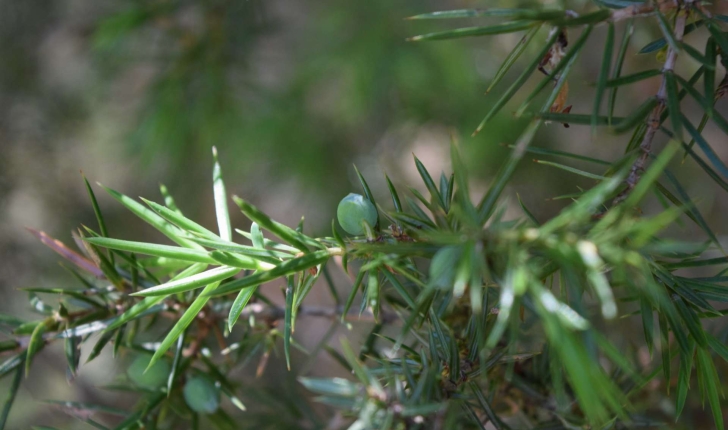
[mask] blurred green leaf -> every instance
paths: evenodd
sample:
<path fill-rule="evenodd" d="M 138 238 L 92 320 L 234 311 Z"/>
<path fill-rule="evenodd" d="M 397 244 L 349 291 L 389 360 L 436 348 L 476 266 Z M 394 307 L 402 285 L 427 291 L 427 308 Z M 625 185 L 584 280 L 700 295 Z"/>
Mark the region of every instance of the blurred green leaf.
<path fill-rule="evenodd" d="M 672 30 L 670 23 L 668 23 L 666 18 L 659 8 L 655 9 L 657 19 L 661 30 L 664 36 L 666 42 L 673 51 L 678 52 L 680 51 L 676 38 Z"/>
<path fill-rule="evenodd" d="M 680 106 L 680 101 L 678 97 L 677 85 L 674 73 L 671 71 L 666 71 L 664 74 L 665 83 L 667 91 L 667 106 L 669 115 L 671 120 L 674 137 L 682 141 L 682 126 Z"/>
<path fill-rule="evenodd" d="M 630 130 L 639 124 L 645 121 L 645 120 L 657 104 L 657 99 L 654 97 L 650 97 L 633 111 L 632 113 L 621 121 L 617 122 L 613 122 L 613 129 L 614 133 L 619 134 L 626 132 Z"/>
<path fill-rule="evenodd" d="M 585 25 L 591 25 L 602 22 L 608 19 L 612 16 L 612 12 L 606 9 L 599 9 L 593 12 L 580 15 L 575 17 L 569 14 L 567 14 L 563 17 L 559 19 L 553 20 L 553 25 L 559 27 L 573 27 Z"/>
<path fill-rule="evenodd" d="M 0 414 L 0 430 L 4 430 L 7 423 L 8 417 L 21 383 L 23 375 L 23 368 L 19 365 L 16 371 L 12 381 L 10 385 L 6 399 L 4 403 L 2 411 Z"/>
<path fill-rule="evenodd" d="M 612 74 L 612 79 L 607 82 L 607 87 L 610 87 L 609 83 L 618 80 L 621 76 L 625 57 L 629 48 L 631 39 L 634 33 L 634 19 L 629 19 L 625 27 L 620 47 Z M 608 103 L 608 113 L 609 123 L 611 126 L 611 119 L 613 117 L 617 94 L 619 86 L 611 87 Z"/>
<path fill-rule="evenodd" d="M 175 201 L 173 197 L 169 192 L 167 188 L 164 184 L 160 184 L 160 192 L 164 200 L 166 207 L 180 215 L 182 215 L 182 213 L 177 206 Z"/>
<path fill-rule="evenodd" d="M 535 163 L 553 167 L 581 176 L 592 179 L 601 180 L 607 179 L 603 176 L 594 174 L 581 170 L 572 167 L 557 163 L 537 159 L 533 159 Z"/>
<path fill-rule="evenodd" d="M 467 18 L 497 16 L 498 17 L 506 17 L 514 19 L 548 20 L 563 17 L 566 11 L 558 9 L 502 9 L 493 8 L 489 9 L 463 9 L 457 10 L 441 11 L 417 15 L 407 18 L 408 20 L 441 19 Z"/>
<path fill-rule="evenodd" d="M 601 104 L 604 91 L 606 88 L 610 70 L 614 44 L 614 27 L 613 23 L 609 23 L 607 29 L 607 34 L 603 54 L 602 62 L 599 74 L 597 80 L 597 84 L 596 93 L 594 99 L 594 105 L 591 122 L 592 130 L 594 134 L 597 123 L 597 119 L 600 113 Z"/>
<path fill-rule="evenodd" d="M 44 335 L 47 328 L 45 323 L 37 325 L 33 331 L 28 342 L 25 359 L 24 361 L 25 365 L 25 377 L 27 378 L 30 373 L 30 369 L 34 356 L 44 347 L 45 343 Z"/>
<path fill-rule="evenodd" d="M 642 0 L 597 0 L 597 3 L 601 4 L 607 7 L 615 9 L 621 9 L 627 7 L 638 5 L 642 5 L 646 2 Z"/>
<path fill-rule="evenodd" d="M 696 355 L 696 367 L 698 374 L 698 380 L 703 382 L 701 384 L 704 396 L 707 397 L 713 414 L 714 421 L 716 428 L 720 430 L 724 429 L 724 422 L 719 397 L 719 378 L 713 362 L 708 351 L 703 348 L 698 348 Z"/>
<path fill-rule="evenodd" d="M 513 65 L 523 53 L 540 29 L 540 26 L 533 26 L 523 37 L 508 55 L 504 61 L 502 62 L 486 90 L 487 95 L 508 73 Z"/>
<path fill-rule="evenodd" d="M 676 422 L 680 416 L 684 407 L 687 396 L 693 364 L 693 352 L 689 354 L 680 356 L 680 362 L 676 392 Z"/>
<path fill-rule="evenodd" d="M 661 49 L 667 45 L 667 42 L 665 38 L 660 38 L 648 44 L 641 49 L 638 53 L 641 54 L 645 54 L 655 52 Z M 684 31 L 684 35 L 687 35 L 704 24 L 704 20 L 697 20 L 694 22 L 686 25 Z M 672 33 L 668 28 L 668 33 L 672 35 Z"/>
<path fill-rule="evenodd" d="M 88 356 L 86 362 L 87 363 L 91 361 L 98 356 L 109 341 L 116 335 L 116 331 L 110 330 L 102 333 L 91 351 Z"/>
<path fill-rule="evenodd" d="M 538 67 L 542 59 L 549 51 L 558 38 L 558 32 L 554 32 L 549 38 L 546 43 L 532 61 L 524 68 L 522 72 L 505 92 L 493 105 L 476 129 L 473 134 L 474 135 L 480 132 L 486 123 L 492 119 L 505 105 L 513 96 L 525 83 L 531 75 Z"/>
<path fill-rule="evenodd" d="M 341 378 L 318 378 L 300 377 L 299 380 L 307 389 L 321 394 L 334 396 L 353 397 L 361 393 L 363 387 L 360 385 Z"/>
<path fill-rule="evenodd" d="M 658 69 L 651 69 L 624 76 L 622 76 L 606 81 L 606 88 L 615 88 L 620 87 L 647 79 L 657 76 L 662 75 L 662 71 Z"/>
<path fill-rule="evenodd" d="M 443 40 L 458 38 L 492 35 L 515 32 L 525 30 L 537 24 L 536 22 L 525 20 L 521 20 L 486 26 L 461 28 L 453 30 L 424 34 L 408 38 L 407 41 L 420 41 Z"/>

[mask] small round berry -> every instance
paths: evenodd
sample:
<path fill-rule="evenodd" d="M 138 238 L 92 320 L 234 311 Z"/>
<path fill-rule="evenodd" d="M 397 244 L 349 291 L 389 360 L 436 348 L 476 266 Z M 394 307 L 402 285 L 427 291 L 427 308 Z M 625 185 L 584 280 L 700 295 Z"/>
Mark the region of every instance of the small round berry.
<path fill-rule="evenodd" d="M 363 196 L 355 193 L 351 193 L 340 201 L 337 210 L 337 219 L 344 230 L 348 233 L 354 235 L 362 235 L 365 231 L 362 221 L 366 221 L 370 226 L 374 226 L 377 222 L 378 216 L 377 210 L 371 202 Z"/>
<path fill-rule="evenodd" d="M 184 387 L 183 393 L 186 404 L 194 411 L 200 413 L 209 414 L 213 413 L 218 409 L 220 401 L 220 392 L 208 378 L 200 376 L 189 378 Z"/>
<path fill-rule="evenodd" d="M 151 357 L 148 353 L 137 356 L 127 370 L 127 374 L 130 380 L 136 385 L 143 388 L 152 389 L 157 389 L 166 384 L 170 371 L 170 366 L 168 362 L 164 360 L 158 360 L 152 367 L 147 370 Z"/>

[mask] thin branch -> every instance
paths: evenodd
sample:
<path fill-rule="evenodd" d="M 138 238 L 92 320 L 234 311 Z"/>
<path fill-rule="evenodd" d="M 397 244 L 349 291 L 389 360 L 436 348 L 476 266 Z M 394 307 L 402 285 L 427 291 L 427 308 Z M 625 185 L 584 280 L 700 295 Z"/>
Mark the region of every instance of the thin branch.
<path fill-rule="evenodd" d="M 216 321 L 225 319 L 226 314 L 213 313 L 211 309 L 207 309 L 197 316 L 197 321 L 202 323 L 198 334 L 186 350 L 185 356 L 190 356 L 196 354 L 201 346 L 204 339 L 212 327 L 223 350 L 225 341 L 219 335 Z M 242 319 L 254 316 L 272 325 L 285 318 L 285 309 L 261 303 L 254 303 L 245 307 L 240 315 Z M 332 319 L 337 319 L 341 317 L 344 310 L 344 306 L 299 306 L 298 311 L 298 316 L 305 316 Z M 31 336 L 27 335 L 17 336 L 10 340 L 17 342 L 15 348 L 10 348 L 0 352 L 0 356 L 7 354 L 17 353 L 27 349 Z M 351 312 L 345 316 L 345 320 L 350 321 L 376 322 L 375 316 L 368 310 L 362 313 Z M 379 314 L 379 320 L 387 325 L 395 321 L 399 318 L 396 313 L 382 308 Z M 174 303 L 169 306 L 178 312 L 161 312 L 160 315 L 169 319 L 176 320 L 181 307 L 179 303 Z M 59 328 L 59 330 L 47 332 L 43 336 L 46 344 L 57 339 L 58 332 L 63 332 L 66 328 Z M 84 317 L 97 310 L 91 309 L 70 314 L 72 319 Z M 122 306 L 118 312 L 123 313 L 126 309 Z M 119 303 L 111 303 L 110 307 L 116 307 Z"/>
<path fill-rule="evenodd" d="M 254 316 L 272 324 L 285 317 L 285 309 L 275 306 L 271 306 L 261 303 L 254 303 L 245 307 L 242 311 L 240 317 L 242 319 Z M 340 318 L 344 310 L 343 306 L 330 307 L 324 306 L 299 306 L 297 316 L 303 316 L 327 318 L 331 319 Z M 374 316 L 370 311 L 366 311 L 360 315 L 358 312 L 352 312 L 346 315 L 345 319 L 352 321 L 374 321 Z M 381 309 L 379 315 L 381 320 L 386 323 L 390 323 L 398 318 L 395 313 Z"/>
<path fill-rule="evenodd" d="M 624 8 L 615 10 L 609 20 L 611 22 L 617 22 L 626 19 L 640 17 L 645 17 L 649 16 L 654 15 L 655 11 L 655 6 L 651 5 L 640 4 L 636 4 Z"/>
<path fill-rule="evenodd" d="M 679 8 L 680 4 L 676 1 L 664 1 L 656 5 L 642 4 L 636 4 L 613 11 L 611 18 L 607 21 L 612 22 L 616 22 L 631 18 L 640 18 L 652 16 L 656 14 L 656 8 L 662 13 L 666 13 L 674 9 Z"/>
<path fill-rule="evenodd" d="M 677 58 L 678 52 L 669 46 L 667 53 L 666 60 L 662 68 L 663 76 L 660 87 L 656 95 L 657 104 L 648 117 L 646 122 L 647 128 L 640 145 L 640 155 L 633 164 L 626 181 L 628 187 L 620 193 L 613 201 L 613 205 L 618 204 L 625 200 L 638 183 L 644 170 L 648 158 L 652 148 L 652 144 L 656 133 L 660 126 L 662 114 L 666 108 L 667 90 L 667 80 L 665 74 L 673 72 Z M 680 4 L 675 2 L 677 9 L 677 17 L 674 31 L 675 41 L 681 42 L 684 35 L 687 16 L 687 8 L 681 11 Z M 692 0 L 686 0 L 684 4 L 686 6 L 692 3 Z"/>

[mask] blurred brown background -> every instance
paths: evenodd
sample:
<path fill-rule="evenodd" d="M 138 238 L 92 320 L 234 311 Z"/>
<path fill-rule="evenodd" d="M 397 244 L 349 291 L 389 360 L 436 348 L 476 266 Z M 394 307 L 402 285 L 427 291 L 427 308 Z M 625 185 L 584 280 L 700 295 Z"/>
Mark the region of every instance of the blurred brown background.
<path fill-rule="evenodd" d="M 29 314 L 26 297 L 16 287 L 65 287 L 75 282 L 58 264 L 59 258 L 25 231 L 26 226 L 42 230 L 70 245 L 70 231 L 82 224 L 95 225 L 80 173 L 131 196 L 143 196 L 160 202 L 159 183 L 164 181 L 185 214 L 209 227 L 215 227 L 211 190 L 211 145 L 217 145 L 228 191 L 245 197 L 280 221 L 293 225 L 305 215 L 307 232 L 328 234 L 337 202 L 350 191 L 359 191 L 351 163 L 356 164 L 384 203 L 386 197 L 385 170 L 397 184 L 420 184 L 410 153 L 415 153 L 435 175 L 449 170 L 448 146 L 451 129 L 460 135 L 477 191 L 482 192 L 500 165 L 524 123 L 510 114 L 541 77 L 533 77 L 497 119 L 475 138 L 468 137 L 492 103 L 514 78 L 509 76 L 491 95 L 483 94 L 499 65 L 521 36 L 513 35 L 428 43 L 406 43 L 405 37 L 458 25 L 476 25 L 477 21 L 441 22 L 407 22 L 404 17 L 435 10 L 466 7 L 527 6 L 535 3 L 507 0 L 483 2 L 463 1 L 374 0 L 359 2 L 270 0 L 106 1 L 71 0 L 0 0 L 0 313 Z M 14 429 L 36 424 L 88 428 L 35 401 L 45 399 L 93 400 L 130 405 L 130 399 L 92 388 L 112 380 L 120 366 L 106 356 L 84 367 L 73 386 L 66 383 L 61 349 L 53 346 L 39 357 L 36 365 L 46 371 L 34 375 L 23 387 L 9 425 Z M 517 191 L 539 220 L 555 214 L 567 202 L 550 198 L 592 185 L 593 181 L 525 160 L 507 194 L 513 197 Z M 626 143 L 625 137 L 601 136 L 592 138 L 587 127 L 551 125 L 544 128 L 533 145 L 573 151 L 610 160 L 620 157 Z M 728 231 L 724 216 L 728 203 L 724 195 L 689 158 L 684 164 L 674 163 L 673 170 L 698 200 L 700 210 L 720 237 Z M 592 107 L 593 84 L 599 69 L 604 28 L 597 28 L 570 81 L 572 112 L 587 113 Z M 97 194 L 113 237 L 159 241 L 161 237 L 106 196 Z M 640 48 L 661 35 L 654 25 L 638 26 L 624 67 L 631 72 L 660 66 L 654 54 L 636 55 Z M 657 80 L 636 83 L 623 92 L 617 110 L 622 116 L 657 89 Z M 709 126 L 705 134 L 721 158 L 728 159 L 725 136 Z M 329 325 L 324 322 L 304 326 L 313 343 Z M 681 57 L 678 71 L 687 77 L 699 66 L 695 61 Z M 700 49 L 704 44 L 706 31 L 697 31 L 685 39 Z M 562 159 L 556 161 L 600 174 L 599 167 Z M 688 222 L 678 235 L 693 238 L 698 230 Z M 540 47 L 534 42 L 512 74 Z M 685 417 L 687 424 L 702 413 L 697 404 Z M 581 11 L 585 2 L 569 0 L 566 6 Z M 241 215 L 232 214 L 237 226 L 246 226 Z M 0 398 L 8 381 L 0 381 Z M 518 216 L 517 202 L 510 216 Z M 727 113 L 727 102 L 717 107 Z M 693 123 L 700 119 L 696 108 Z"/>

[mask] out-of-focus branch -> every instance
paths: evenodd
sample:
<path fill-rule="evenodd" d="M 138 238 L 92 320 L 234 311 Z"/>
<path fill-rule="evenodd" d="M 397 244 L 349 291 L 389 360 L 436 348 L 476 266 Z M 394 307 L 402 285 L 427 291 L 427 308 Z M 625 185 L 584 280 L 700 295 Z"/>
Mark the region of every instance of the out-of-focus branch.
<path fill-rule="evenodd" d="M 614 199 L 613 204 L 615 205 L 624 201 L 639 181 L 652 148 L 652 144 L 656 133 L 660 126 L 662 114 L 666 108 L 667 90 L 667 79 L 664 75 L 673 71 L 676 63 L 678 53 L 673 47 L 669 47 L 667 53 L 666 60 L 662 68 L 663 76 L 660 87 L 656 95 L 657 103 L 647 119 L 647 129 L 640 145 L 640 154 L 633 164 L 626 181 L 627 187 Z M 677 0 L 674 3 L 677 8 L 678 15 L 676 20 L 674 32 L 675 41 L 681 42 L 684 35 L 687 16 L 687 9 L 682 10 Z M 684 5 L 689 5 L 692 1 L 686 0 Z"/>
<path fill-rule="evenodd" d="M 240 318 L 247 318 L 252 316 L 262 319 L 268 323 L 272 323 L 285 318 L 285 309 L 260 303 L 254 303 L 245 307 L 241 313 Z M 343 306 L 332 307 L 320 306 L 299 306 L 297 314 L 299 316 L 319 317 L 331 319 L 340 318 L 344 310 Z M 360 315 L 358 312 L 351 312 L 346 315 L 345 319 L 349 321 L 375 321 L 374 315 L 370 311 L 366 311 Z M 397 315 L 393 312 L 382 309 L 379 314 L 380 320 L 385 323 L 391 323 L 397 319 Z"/>
<path fill-rule="evenodd" d="M 272 325 L 285 318 L 285 309 L 261 303 L 254 303 L 245 307 L 241 313 L 240 318 L 256 317 L 264 321 L 268 324 Z M 339 319 L 344 311 L 344 306 L 300 306 L 297 313 L 298 316 L 318 317 L 328 319 Z M 213 321 L 202 324 L 200 331 L 186 352 L 185 356 L 194 355 L 202 344 L 202 340 L 206 337 L 210 330 L 216 328 Z M 0 355 L 20 352 L 27 349 L 31 335 L 23 335 L 10 340 L 4 341 L 9 346 L 12 342 L 13 346 L 4 348 Z M 378 319 L 368 310 L 360 314 L 356 312 L 351 312 L 346 315 L 345 320 L 352 321 L 374 322 Z M 382 308 L 379 313 L 379 321 L 385 324 L 390 324 L 398 319 L 397 313 Z M 211 321 L 224 320 L 225 316 L 220 314 L 210 315 L 200 314 L 206 322 L 209 318 Z M 44 333 L 44 339 L 47 344 L 54 340 L 59 331 Z M 178 318 L 178 314 L 174 312 L 162 312 L 159 314 L 174 320 Z"/>
<path fill-rule="evenodd" d="M 663 14 L 679 7 L 679 3 L 676 1 L 665 1 L 658 4 L 659 5 L 636 4 L 613 11 L 609 22 L 617 22 L 626 19 L 651 16 L 655 14 L 657 7 Z"/>

